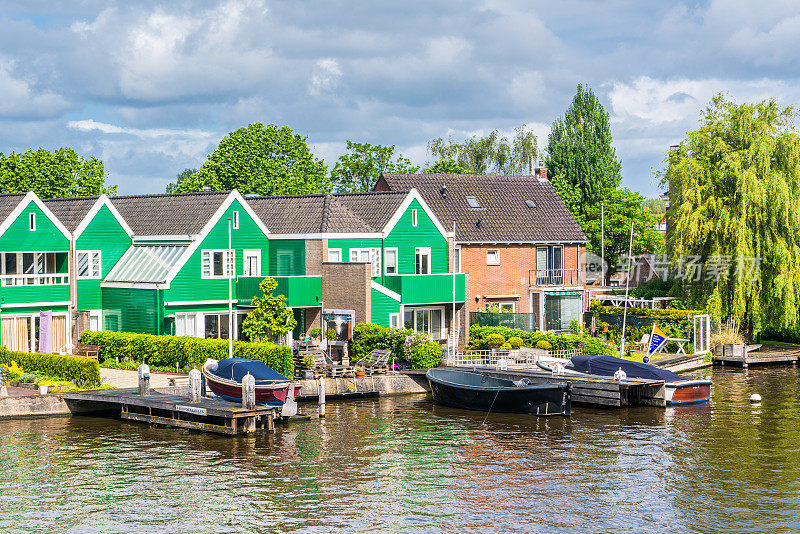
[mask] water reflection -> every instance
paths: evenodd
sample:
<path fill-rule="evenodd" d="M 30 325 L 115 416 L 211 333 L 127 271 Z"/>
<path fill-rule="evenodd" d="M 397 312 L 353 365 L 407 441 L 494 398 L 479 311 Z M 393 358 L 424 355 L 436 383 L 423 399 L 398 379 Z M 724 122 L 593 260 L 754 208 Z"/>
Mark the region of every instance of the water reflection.
<path fill-rule="evenodd" d="M 85 417 L 0 423 L 0 532 L 98 531 L 129 532 L 397 532 L 462 531 L 496 532 L 666 532 L 798 532 L 800 456 L 800 376 L 795 368 L 740 371 L 714 371 L 713 403 L 691 408 L 599 410 L 576 407 L 570 419 L 491 414 L 483 427 L 484 414 L 433 406 L 425 395 L 329 404 L 327 419 L 280 426 L 275 434 L 233 438 Z M 763 396 L 762 406 L 751 406 L 748 396 L 755 391 Z"/>

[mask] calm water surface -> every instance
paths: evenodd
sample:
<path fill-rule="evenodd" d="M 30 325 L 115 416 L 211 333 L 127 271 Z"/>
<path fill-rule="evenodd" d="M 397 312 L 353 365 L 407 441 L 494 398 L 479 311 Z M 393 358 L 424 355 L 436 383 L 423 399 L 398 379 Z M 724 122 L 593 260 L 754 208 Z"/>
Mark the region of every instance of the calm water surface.
<path fill-rule="evenodd" d="M 434 407 L 425 395 L 330 403 L 326 420 L 280 426 L 273 436 L 230 438 L 89 417 L 0 422 L 0 532 L 611 532 L 799 532 L 800 520 L 800 373 L 793 368 L 714 371 L 713 404 L 693 408 L 599 410 L 576 407 L 570 420 L 493 414 L 482 428 L 483 414 Z M 765 398 L 760 408 L 749 405 L 748 396 L 756 391 Z"/>

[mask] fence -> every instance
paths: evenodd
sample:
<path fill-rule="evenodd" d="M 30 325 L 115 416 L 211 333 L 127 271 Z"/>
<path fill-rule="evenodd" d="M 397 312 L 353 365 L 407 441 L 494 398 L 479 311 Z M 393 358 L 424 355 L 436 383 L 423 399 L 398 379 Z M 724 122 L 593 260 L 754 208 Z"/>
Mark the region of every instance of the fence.
<path fill-rule="evenodd" d="M 529 369 L 536 368 L 536 361 L 545 358 L 552 358 L 567 359 L 579 354 L 579 349 L 575 349 L 551 351 L 523 347 L 516 350 L 502 350 L 498 349 L 490 350 L 459 350 L 454 353 L 444 354 L 444 364 L 448 366 L 467 367 L 498 367 L 500 360 L 504 360 L 503 365 L 511 369 Z"/>
<path fill-rule="evenodd" d="M 532 332 L 537 330 L 535 313 L 486 312 L 470 312 L 470 324 L 475 324 L 479 326 L 501 326 L 523 330 Z"/>

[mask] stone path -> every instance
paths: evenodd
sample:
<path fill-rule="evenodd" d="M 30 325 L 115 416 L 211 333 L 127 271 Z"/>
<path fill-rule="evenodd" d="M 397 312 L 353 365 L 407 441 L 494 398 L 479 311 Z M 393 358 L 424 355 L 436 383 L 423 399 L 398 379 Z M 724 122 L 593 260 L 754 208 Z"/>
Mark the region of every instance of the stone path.
<path fill-rule="evenodd" d="M 101 380 L 103 384 L 108 384 L 117 388 L 134 388 L 138 387 L 138 372 L 134 370 L 101 368 Z M 174 376 L 183 376 L 181 375 L 173 375 L 157 373 L 151 373 L 150 384 L 150 388 L 161 388 L 168 387 L 168 378 Z"/>

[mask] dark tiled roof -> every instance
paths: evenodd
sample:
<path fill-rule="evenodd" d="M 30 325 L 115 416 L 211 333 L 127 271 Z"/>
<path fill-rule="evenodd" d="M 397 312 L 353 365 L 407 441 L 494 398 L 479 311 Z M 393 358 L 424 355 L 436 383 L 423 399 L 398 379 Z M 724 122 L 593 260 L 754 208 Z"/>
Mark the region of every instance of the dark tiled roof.
<path fill-rule="evenodd" d="M 449 231 L 452 227 L 452 221 L 456 220 L 456 237 L 458 242 L 582 242 L 587 240 L 581 229 L 549 182 L 534 176 L 457 175 L 441 174 L 426 174 L 408 175 L 383 173 L 376 187 L 381 187 L 383 181 L 390 191 L 417 189 L 441 222 Z M 473 196 L 480 203 L 480 208 L 471 208 L 466 201 L 466 196 Z M 527 199 L 536 203 L 534 208 L 526 206 Z M 442 185 L 446 185 L 446 197 L 441 194 Z"/>
<path fill-rule="evenodd" d="M 230 192 L 205 192 L 170 194 L 159 194 L 111 197 L 111 201 L 136 235 L 187 235 L 198 234 L 227 197 Z"/>
<path fill-rule="evenodd" d="M 246 197 L 247 201 L 271 233 L 281 234 L 304 233 L 369 233 L 381 231 L 407 195 L 407 192 L 387 192 L 371 193 L 302 195 L 292 196 Z"/>
<path fill-rule="evenodd" d="M 26 194 L 24 193 L 5 193 L 0 195 L 0 223 L 2 223 L 11 213 L 16 207 Z"/>
<path fill-rule="evenodd" d="M 99 197 L 95 196 L 93 197 L 79 197 L 67 198 L 45 199 L 44 203 L 53 213 L 60 222 L 66 227 L 69 232 L 74 232 Z"/>

